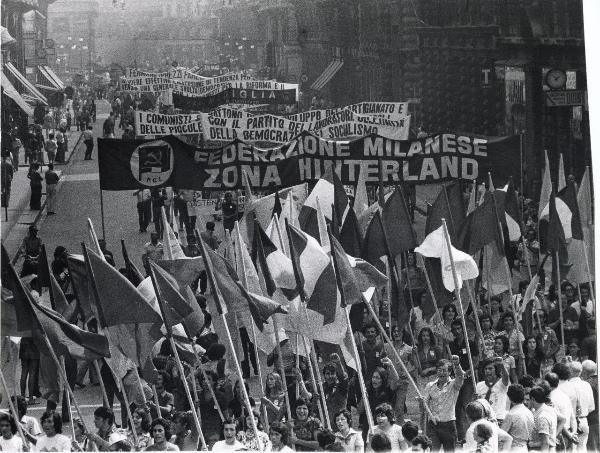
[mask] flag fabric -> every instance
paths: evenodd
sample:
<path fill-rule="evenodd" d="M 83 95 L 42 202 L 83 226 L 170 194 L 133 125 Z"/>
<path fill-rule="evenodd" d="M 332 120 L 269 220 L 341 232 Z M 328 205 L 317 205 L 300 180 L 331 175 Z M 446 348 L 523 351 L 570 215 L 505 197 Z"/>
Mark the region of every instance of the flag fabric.
<path fill-rule="evenodd" d="M 557 209 L 565 234 L 566 239 L 584 240 L 581 218 L 579 210 L 579 206 L 577 200 L 577 191 L 574 182 L 570 182 L 560 191 L 558 193 L 556 197 L 557 205 Z"/>
<path fill-rule="evenodd" d="M 278 190 L 276 193 L 275 191 L 274 207 L 273 205 L 272 215 L 276 214 L 281 217 L 282 210 L 282 206 Z"/>
<path fill-rule="evenodd" d="M 67 257 L 67 263 L 70 277 L 72 282 L 73 288 L 84 323 L 93 318 L 98 319 L 98 314 L 92 288 L 87 269 L 87 267 L 82 255 L 69 254 Z"/>
<path fill-rule="evenodd" d="M 109 348 L 107 339 L 101 335 L 85 331 L 70 323 L 61 315 L 50 308 L 40 305 L 23 285 L 9 259 L 6 250 L 2 244 L 2 267 L 3 287 L 12 292 L 12 305 L 15 311 L 16 331 L 23 333 L 30 332 L 41 353 L 49 355 L 43 336 L 46 335 L 53 349 L 59 357 L 67 355 L 79 360 L 91 360 L 110 356 Z M 7 307 L 3 303 L 3 308 Z M 5 330 L 2 335 L 6 335 Z"/>
<path fill-rule="evenodd" d="M 502 217 L 506 225 L 508 236 L 507 236 L 511 242 L 517 242 L 522 236 L 520 222 L 521 217 L 518 200 L 512 177 L 507 184 L 502 188 L 495 191 L 497 205 L 500 210 L 499 214 L 502 221 Z"/>
<path fill-rule="evenodd" d="M 449 234 L 452 241 L 456 241 L 457 236 L 466 216 L 462 192 L 459 180 L 446 185 L 442 185 L 440 192 L 433 203 L 428 209 L 425 227 L 425 234 L 427 235 L 439 228 L 442 224 L 441 219 L 445 217 Z"/>
<path fill-rule="evenodd" d="M 473 180 L 472 188 L 470 193 L 468 205 L 466 214 L 468 215 L 469 214 L 474 211 L 477 205 L 477 182 Z"/>
<path fill-rule="evenodd" d="M 373 217 L 367 229 L 363 243 L 362 258 L 379 269 L 380 270 L 385 269 L 380 257 L 390 255 L 390 251 L 387 245 L 384 229 L 380 213 L 377 211 Z"/>
<path fill-rule="evenodd" d="M 192 285 L 199 277 L 201 272 L 205 269 L 204 263 L 202 257 L 188 257 L 170 260 L 158 260 L 157 264 L 175 278 L 180 288 Z"/>
<path fill-rule="evenodd" d="M 476 278 L 479 274 L 479 269 L 472 256 L 457 249 L 450 243 L 450 247 L 452 255 L 448 252 L 448 244 L 443 229 L 443 225 L 428 235 L 423 242 L 414 250 L 427 258 L 440 258 L 441 264 L 443 282 L 446 289 L 450 291 L 454 291 L 455 285 L 451 264 L 451 255 L 454 262 L 457 276 L 459 289 L 462 288 L 462 281 Z"/>
<path fill-rule="evenodd" d="M 165 258 L 169 260 L 174 259 L 185 258 L 186 256 L 172 228 L 167 219 L 166 213 L 164 207 L 161 207 L 161 215 L 163 226 L 163 231 L 164 253 Z"/>
<path fill-rule="evenodd" d="M 594 233 L 594 224 L 592 210 L 592 200 L 590 182 L 590 174 L 589 167 L 587 167 L 580 183 L 577 195 L 577 200 L 582 227 L 583 237 L 582 241 L 573 240 L 568 245 L 568 249 L 569 256 L 580 257 L 574 260 L 573 265 L 569 273 L 569 278 L 573 278 L 578 284 L 588 282 L 590 278 L 587 271 L 589 266 L 591 279 L 594 279 L 595 272 L 594 267 L 595 262 Z M 587 265 L 581 257 L 585 257 L 586 251 L 588 260 Z"/>
<path fill-rule="evenodd" d="M 50 288 L 51 283 L 50 278 L 51 272 L 48 263 L 47 255 L 45 245 L 42 244 L 41 251 L 39 258 L 39 263 L 38 267 L 37 278 L 38 288 L 36 288 L 41 295 L 41 288 Z M 52 308 L 55 309 L 54 304 L 51 297 Z"/>
<path fill-rule="evenodd" d="M 139 285 L 144 278 L 143 274 L 139 270 L 133 263 L 130 259 L 126 248 L 124 239 L 121 239 L 121 245 L 122 253 L 125 265 L 126 276 L 133 286 Z"/>
<path fill-rule="evenodd" d="M 155 263 L 150 262 L 156 285 L 160 293 L 160 297 L 159 304 L 163 303 L 165 308 L 163 316 L 163 320 L 168 333 L 172 335 L 171 327 L 182 321 L 171 319 L 173 311 L 183 319 L 195 312 L 193 306 L 189 304 L 186 298 L 180 293 L 177 282 L 168 273 Z M 194 331 L 189 333 L 193 335 Z M 198 311 L 200 311 L 198 306 Z"/>
<path fill-rule="evenodd" d="M 367 210 L 369 206 L 367 189 L 366 186 L 366 166 L 361 165 L 357 183 L 355 190 L 355 194 L 353 207 L 356 217 L 360 217 L 361 214 Z"/>
<path fill-rule="evenodd" d="M 390 197 L 385 202 L 382 212 L 382 221 L 385 231 L 388 244 L 392 258 L 406 251 L 414 249 L 418 244 L 404 195 L 400 186 L 395 189 Z"/>
<path fill-rule="evenodd" d="M 480 250 L 486 245 L 494 242 L 500 254 L 504 256 L 504 249 L 500 230 L 499 221 L 497 217 L 495 198 L 493 192 L 487 192 L 484 196 L 484 202 L 473 211 L 465 220 L 458 234 L 457 243 L 457 248 L 471 255 L 473 255 Z"/>
<path fill-rule="evenodd" d="M 509 283 L 506 277 L 506 269 L 505 256 L 498 252 L 498 247 L 493 243 L 483 245 L 482 254 L 483 263 L 482 268 L 482 286 L 489 291 L 491 295 L 499 295 L 509 290 Z"/>
<path fill-rule="evenodd" d="M 548 207 L 548 215 L 540 219 L 539 225 L 540 235 L 539 239 L 540 245 L 540 251 L 542 254 L 558 252 L 560 261 L 565 264 L 568 260 L 568 255 L 564 230 L 557 210 L 556 195 L 552 191 Z"/>
<path fill-rule="evenodd" d="M 329 235 L 327 231 L 327 222 L 325 216 L 318 198 L 316 199 L 317 211 L 317 215 L 318 233 L 319 231 L 318 239 L 323 250 L 328 254 L 331 248 L 329 239 Z"/>
<path fill-rule="evenodd" d="M 545 209 L 549 202 L 552 189 L 552 184 L 551 179 L 550 168 L 547 151 L 545 149 L 545 164 L 543 172 L 541 189 L 539 201 L 538 219 L 541 219 L 543 210 Z"/>
<path fill-rule="evenodd" d="M 160 327 L 162 323 L 162 317 L 150 305 L 144 297 L 129 281 L 125 276 L 99 256 L 90 250 L 86 250 L 86 260 L 90 273 L 90 279 L 96 289 L 98 298 L 98 318 L 100 326 L 106 329 L 110 337 L 111 349 L 115 349 L 142 369 L 142 374 L 147 378 L 155 376 L 155 370 L 152 360 L 152 347 L 161 337 Z M 126 362 L 123 357 L 109 365 L 117 377 L 122 377 L 121 375 L 126 369 Z"/>
<path fill-rule="evenodd" d="M 331 254 L 334 265 L 335 275 L 339 292 L 340 290 L 342 307 L 353 304 L 363 302 L 364 300 L 362 293 L 356 281 L 354 270 L 346 254 L 338 240 L 332 235 L 330 235 L 331 250 Z"/>
<path fill-rule="evenodd" d="M 54 305 L 53 309 L 71 323 L 76 323 L 78 312 L 78 305 L 76 301 L 69 303 L 62 289 L 53 274 L 49 275 L 51 284 L 49 291 Z"/>
<path fill-rule="evenodd" d="M 362 250 L 362 237 L 355 212 L 352 210 L 348 210 L 346 220 L 339 233 L 339 241 L 346 253 L 352 256 L 361 256 Z"/>
<path fill-rule="evenodd" d="M 306 307 L 322 315 L 324 325 L 332 323 L 335 319 L 336 311 L 335 307 L 336 293 L 335 277 L 330 258 L 323 250 L 315 238 L 287 223 L 286 227 L 290 243 L 290 253 L 295 276 L 299 291 L 306 302 Z"/>
<path fill-rule="evenodd" d="M 329 167 L 323 176 L 319 179 L 307 198 L 299 213 L 299 222 L 300 228 L 318 241 L 319 237 L 316 208 L 317 210 L 316 201 L 318 197 L 326 219 L 333 220 L 333 210 L 340 226 L 342 226 L 349 206 L 348 198 L 344 188 L 337 174 Z"/>
<path fill-rule="evenodd" d="M 560 153 L 559 160 L 558 176 L 557 181 L 557 192 L 561 192 L 567 185 L 566 181 L 564 164 L 563 155 L 564 154 Z"/>

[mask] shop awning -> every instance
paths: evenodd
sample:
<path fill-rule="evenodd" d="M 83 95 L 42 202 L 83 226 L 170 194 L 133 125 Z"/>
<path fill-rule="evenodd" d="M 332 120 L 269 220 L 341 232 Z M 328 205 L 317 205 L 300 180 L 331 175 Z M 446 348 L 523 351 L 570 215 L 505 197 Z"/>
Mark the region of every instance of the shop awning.
<path fill-rule="evenodd" d="M 343 60 L 339 59 L 333 59 L 330 63 L 319 77 L 315 81 L 311 86 L 311 89 L 316 90 L 320 90 L 328 83 L 344 64 Z"/>
<path fill-rule="evenodd" d="M 16 69 L 13 64 L 9 62 L 4 65 L 14 77 L 18 79 L 31 94 L 36 100 L 44 104 L 44 105 L 48 105 L 46 97 L 36 89 L 30 81 Z"/>
<path fill-rule="evenodd" d="M 44 65 L 40 65 L 38 68 L 45 78 L 49 81 L 52 86 L 59 90 L 64 90 L 66 87 L 60 79 L 49 66 Z"/>
<path fill-rule="evenodd" d="M 6 75 L 2 71 L 1 78 L 1 86 L 4 94 L 10 98 L 29 116 L 33 116 L 33 109 L 18 92 L 12 84 Z"/>

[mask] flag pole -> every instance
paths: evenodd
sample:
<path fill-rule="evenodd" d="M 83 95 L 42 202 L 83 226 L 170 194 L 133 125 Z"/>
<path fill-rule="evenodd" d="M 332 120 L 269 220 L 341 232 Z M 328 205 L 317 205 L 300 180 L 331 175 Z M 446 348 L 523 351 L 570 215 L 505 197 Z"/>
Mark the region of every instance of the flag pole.
<path fill-rule="evenodd" d="M 0 366 L 0 378 L 2 382 L 2 386 L 3 386 L 7 396 L 9 407 L 15 419 L 18 432 L 20 436 L 23 441 L 25 447 L 29 450 L 30 448 L 30 444 L 26 436 L 25 436 L 21 422 L 20 422 L 18 413 L 15 408 L 12 400 L 10 396 L 10 392 L 3 373 Z"/>
<path fill-rule="evenodd" d="M 314 341 L 310 340 L 312 344 L 308 344 L 305 336 L 301 335 L 305 351 L 309 352 L 308 361 L 309 359 L 309 369 L 313 386 L 315 390 L 318 388 L 320 395 L 321 403 L 323 404 L 318 405 L 319 414 L 322 420 L 325 420 L 327 429 L 331 429 L 331 421 L 329 416 L 328 409 L 323 386 L 318 365 L 318 361 L 315 350 Z"/>
<path fill-rule="evenodd" d="M 592 275 L 591 274 L 589 261 L 586 241 L 584 239 L 583 244 L 584 256 L 588 278 L 590 296 L 592 300 L 594 307 L 596 306 L 595 301 L 595 293 L 593 287 Z"/>
<path fill-rule="evenodd" d="M 147 403 L 147 401 L 143 385 L 138 370 L 137 366 L 134 367 L 134 372 L 136 376 L 136 379 L 140 388 L 143 404 L 146 405 Z"/>
<path fill-rule="evenodd" d="M 558 297 L 560 316 L 560 323 L 561 341 L 563 353 L 566 353 L 565 343 L 564 326 L 563 311 L 562 296 L 562 292 L 560 278 L 560 269 L 559 252 L 555 250 L 556 270 L 557 284 L 556 284 L 558 292 Z"/>
<path fill-rule="evenodd" d="M 156 405 L 157 409 L 157 418 L 161 418 L 160 407 L 158 395 L 155 384 L 152 384 L 152 389 L 153 393 L 154 403 Z"/>
<path fill-rule="evenodd" d="M 195 408 L 192 411 L 193 418 L 200 437 L 201 444 L 203 449 L 206 450 L 207 448 L 201 426 L 195 407 L 194 401 L 191 395 L 190 390 L 185 375 L 185 371 L 177 350 L 175 342 L 172 335 L 171 327 L 169 323 L 161 293 L 155 278 L 154 270 L 150 267 L 150 275 L 161 314 L 165 327 L 167 340 L 169 341 L 178 369 L 185 393 L 191 408 Z M 157 412 L 160 412 L 160 408 L 157 406 Z"/>
<path fill-rule="evenodd" d="M 483 335 L 477 310 L 478 308 L 476 304 L 474 293 L 475 293 L 474 289 L 472 286 L 472 281 L 467 283 L 467 292 L 469 297 L 473 312 L 474 316 L 476 329 L 478 337 L 479 337 L 480 341 L 483 341 Z M 479 348 L 479 355 L 480 359 L 484 357 L 484 348 Z"/>
<path fill-rule="evenodd" d="M 200 370 L 205 381 L 208 382 L 208 377 L 205 369 L 197 352 L 193 346 L 196 343 L 193 340 L 192 345 L 192 349 Z M 209 385 L 209 391 L 215 403 L 215 406 L 219 415 L 221 421 L 224 422 L 225 418 L 219 403 L 217 400 L 213 387 Z M 192 341 L 189 336 L 188 334 L 188 339 Z"/>
<path fill-rule="evenodd" d="M 416 383 L 407 368 L 405 364 L 400 355 L 393 345 L 393 341 L 391 339 L 387 334 L 383 326 L 377 316 L 372 306 L 366 300 L 365 303 L 368 308 L 385 341 L 390 345 L 396 359 L 400 363 L 404 373 L 408 376 L 409 381 L 414 388 L 419 398 L 424 399 Z M 430 418 L 433 417 L 433 413 L 427 403 L 424 400 L 424 406 Z"/>
<path fill-rule="evenodd" d="M 241 382 L 244 382 L 243 376 L 240 364 L 238 360 L 237 355 L 226 318 L 225 313 L 221 307 L 226 307 L 225 302 L 216 282 L 211 263 L 206 250 L 204 242 L 196 230 L 197 241 L 200 246 L 200 250 L 202 254 L 206 269 L 207 275 L 218 310 L 224 325 L 230 349 L 238 376 Z M 260 447 L 262 447 L 262 443 L 259 436 L 257 425 L 252 409 L 247 391 L 245 385 L 241 385 L 242 394 L 249 415 L 252 421 L 254 434 Z"/>
<path fill-rule="evenodd" d="M 253 338 L 255 352 L 257 363 L 259 380 L 261 395 L 261 397 L 264 397 L 264 381 L 261 368 L 259 356 L 259 352 L 257 344 L 257 339 L 256 332 L 254 327 L 254 323 L 252 321 L 251 326 L 251 330 Z M 265 420 L 265 425 L 266 431 L 268 434 L 268 416 L 266 406 L 261 405 L 263 416 Z"/>
<path fill-rule="evenodd" d="M 361 362 L 356 343 L 356 339 L 351 334 L 351 340 L 354 357 L 356 364 L 358 378 L 363 400 L 364 407 L 369 428 L 369 432 L 374 432 L 374 424 L 373 415 L 371 411 L 370 404 L 362 370 Z M 336 285 L 340 295 L 340 304 L 345 314 L 347 328 L 350 332 L 352 331 L 349 313 L 349 308 L 346 303 L 345 297 L 345 293 L 339 274 L 337 261 L 332 246 L 332 256 Z M 328 233 L 331 241 L 332 234 L 330 228 L 328 228 Z M 375 314 L 376 322 L 381 323 Z M 382 329 L 384 336 L 386 332 Z"/>
<path fill-rule="evenodd" d="M 283 359 L 281 350 L 279 330 L 279 326 L 277 320 L 273 317 L 275 335 L 276 339 L 276 348 L 278 357 L 278 361 L 280 368 L 281 376 L 284 389 L 284 397 L 286 406 L 287 416 L 290 422 L 292 419 L 291 410 L 291 406 L 289 401 L 289 397 L 287 384 L 287 380 L 285 374 L 285 368 L 283 363 Z"/>
<path fill-rule="evenodd" d="M 461 319 L 462 328 L 464 329 L 464 337 L 471 374 L 471 379 L 475 393 L 477 392 L 476 387 L 476 376 L 468 336 L 464 312 L 462 304 L 457 273 L 454 260 L 450 238 L 447 227 L 446 220 L 442 218 L 443 231 L 447 249 L 449 256 L 454 282 L 454 290 Z"/>
<path fill-rule="evenodd" d="M 527 370 L 525 360 L 522 343 L 519 339 L 519 324 L 517 321 L 517 312 L 515 303 L 509 266 L 508 264 L 508 260 L 505 255 L 502 260 L 508 287 L 510 300 L 515 319 L 515 328 L 517 332 L 517 340 L 519 353 L 521 357 L 524 374 L 527 374 Z M 505 240 L 501 222 L 498 218 L 498 213 L 496 207 L 496 200 L 494 194 L 492 193 L 495 214 L 503 251 L 505 248 Z"/>
<path fill-rule="evenodd" d="M 130 406 L 129 399 L 124 385 L 123 378 L 120 379 L 121 386 L 121 390 L 123 397 L 125 405 L 128 420 L 131 425 L 131 429 L 134 440 L 136 447 L 138 444 L 138 436 L 135 429 Z"/>
<path fill-rule="evenodd" d="M 100 364 L 99 366 L 98 360 L 94 360 L 93 362 L 94 368 L 98 377 L 99 382 L 102 395 L 105 407 L 110 407 L 105 385 L 102 377 L 100 373 L 101 369 Z"/>
<path fill-rule="evenodd" d="M 523 248 L 523 252 L 525 256 L 528 271 L 529 278 L 530 282 L 533 277 L 531 270 L 531 267 L 529 257 L 527 252 L 527 248 L 525 243 L 525 239 L 523 235 L 521 235 L 521 239 Z"/>
<path fill-rule="evenodd" d="M 389 333 L 390 337 L 392 334 L 392 318 L 391 314 L 393 302 L 392 298 L 393 292 L 392 282 L 391 265 L 389 262 L 386 262 L 386 272 L 388 280 L 386 286 L 387 293 L 388 299 L 388 317 L 387 317 Z M 403 299 L 400 303 L 404 303 Z M 387 258 L 389 261 L 389 255 Z M 411 337 L 412 339 L 412 332 Z M 410 323 L 410 318 L 409 321 Z"/>

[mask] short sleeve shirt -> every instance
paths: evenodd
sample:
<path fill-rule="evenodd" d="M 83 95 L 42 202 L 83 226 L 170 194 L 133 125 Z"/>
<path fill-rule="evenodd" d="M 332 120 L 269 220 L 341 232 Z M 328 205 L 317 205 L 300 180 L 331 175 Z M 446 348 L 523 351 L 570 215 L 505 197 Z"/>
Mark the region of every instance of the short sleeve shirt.
<path fill-rule="evenodd" d="M 45 435 L 37 439 L 37 442 L 34 448 L 34 451 L 43 452 L 71 452 L 71 442 L 69 438 L 61 434 L 56 434 L 51 437 Z"/>
<path fill-rule="evenodd" d="M 538 410 L 534 411 L 534 419 L 535 427 L 532 434 L 531 442 L 539 445 L 540 441 L 540 435 L 544 434 L 548 435 L 549 445 L 552 447 L 556 446 L 557 424 L 557 414 L 555 409 L 543 404 Z"/>
<path fill-rule="evenodd" d="M 531 411 L 522 404 L 517 404 L 510 409 L 506 415 L 502 424 L 502 429 L 512 436 L 513 440 L 511 447 L 515 449 L 527 450 L 527 443 L 531 438 L 534 427 L 534 417 Z"/>
<path fill-rule="evenodd" d="M 364 450 L 364 442 L 361 433 L 351 428 L 350 427 L 348 434 L 345 436 L 343 436 L 340 431 L 335 433 L 336 441 L 343 446 L 345 452 L 352 452 L 356 451 L 357 447 L 362 447 Z"/>

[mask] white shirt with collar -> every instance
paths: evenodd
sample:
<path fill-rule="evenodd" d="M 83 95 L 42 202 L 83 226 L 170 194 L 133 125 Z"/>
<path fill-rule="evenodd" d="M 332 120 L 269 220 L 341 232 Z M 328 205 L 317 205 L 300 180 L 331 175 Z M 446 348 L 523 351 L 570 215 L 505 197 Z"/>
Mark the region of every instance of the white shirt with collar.
<path fill-rule="evenodd" d="M 587 415 L 595 409 L 594 398 L 593 391 L 590 384 L 578 376 L 570 379 L 569 382 L 574 387 L 575 401 L 571 395 L 569 396 L 577 418 L 583 417 L 587 417 Z"/>
<path fill-rule="evenodd" d="M 570 399 L 567 394 L 560 389 L 560 383 L 559 386 L 551 391 L 549 396 L 553 406 L 559 414 L 563 416 L 566 419 L 565 424 L 565 429 L 570 430 L 575 430 L 577 426 L 572 426 L 573 411 Z"/>

